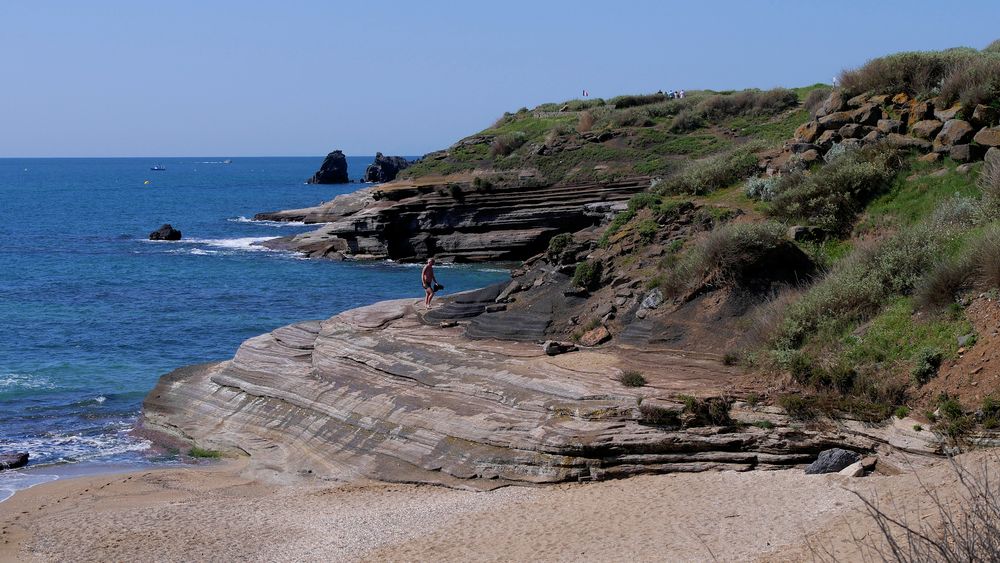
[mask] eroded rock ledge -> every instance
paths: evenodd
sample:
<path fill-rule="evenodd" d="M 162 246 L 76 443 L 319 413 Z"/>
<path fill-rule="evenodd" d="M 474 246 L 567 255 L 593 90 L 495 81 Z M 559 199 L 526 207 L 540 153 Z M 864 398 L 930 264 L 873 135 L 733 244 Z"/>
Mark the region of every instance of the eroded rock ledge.
<path fill-rule="evenodd" d="M 738 402 L 731 411 L 735 421 L 772 420 L 776 428 L 762 428 L 736 422 L 723 426 L 688 424 L 676 394 L 717 395 L 731 374 L 713 360 L 611 349 L 594 349 L 549 357 L 534 343 L 466 339 L 464 323 L 446 329 L 423 319 L 409 299 L 349 310 L 327 320 L 293 324 L 245 341 L 232 360 L 183 368 L 164 376 L 145 400 L 143 426 L 210 449 L 249 454 L 253 472 L 281 479 L 301 474 L 342 479 L 362 476 L 394 481 L 443 483 L 454 486 L 487 486 L 511 482 L 540 483 L 616 477 L 645 473 L 781 467 L 811 461 L 819 451 L 834 446 L 871 450 L 877 441 L 844 427 L 818 429 L 790 423 L 773 409 L 753 409 Z M 644 388 L 625 388 L 614 378 L 624 369 L 642 369 L 650 383 Z"/>
<path fill-rule="evenodd" d="M 255 219 L 285 221 L 294 220 L 326 224 L 315 231 L 265 242 L 265 246 L 302 252 L 311 257 L 341 258 L 348 257 L 403 260 L 421 260 L 433 255 L 438 259 L 470 262 L 516 260 L 529 257 L 544 249 L 551 237 L 562 232 L 572 232 L 606 222 L 614 213 L 623 209 L 628 198 L 650 186 L 648 177 L 619 182 L 562 186 L 526 186 L 507 188 L 457 183 L 415 186 L 388 184 L 340 196 L 318 207 L 256 214 Z"/>

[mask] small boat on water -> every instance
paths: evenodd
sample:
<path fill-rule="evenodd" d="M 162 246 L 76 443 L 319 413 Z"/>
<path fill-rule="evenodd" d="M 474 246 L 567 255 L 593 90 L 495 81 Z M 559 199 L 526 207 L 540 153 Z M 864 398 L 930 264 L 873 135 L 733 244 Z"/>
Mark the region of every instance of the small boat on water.
<path fill-rule="evenodd" d="M 231 159 L 227 159 L 222 162 L 224 164 L 232 164 L 232 160 Z"/>
<path fill-rule="evenodd" d="M 165 171 L 167 167 L 158 164 L 151 167 L 150 170 L 155 171 Z"/>

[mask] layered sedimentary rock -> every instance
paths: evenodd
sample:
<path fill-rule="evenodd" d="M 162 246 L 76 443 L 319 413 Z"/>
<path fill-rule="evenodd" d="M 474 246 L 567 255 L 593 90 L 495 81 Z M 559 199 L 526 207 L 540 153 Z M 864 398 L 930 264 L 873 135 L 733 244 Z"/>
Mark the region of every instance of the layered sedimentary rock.
<path fill-rule="evenodd" d="M 349 179 L 347 166 L 346 157 L 341 150 L 335 150 L 326 156 L 320 168 L 312 177 L 306 181 L 310 184 L 336 184 L 349 183 Z"/>
<path fill-rule="evenodd" d="M 606 221 L 611 213 L 622 208 L 627 198 L 649 187 L 648 178 L 621 182 L 564 186 L 488 188 L 457 184 L 445 186 L 398 186 L 369 189 L 335 199 L 317 208 L 257 214 L 258 219 L 328 222 L 314 232 L 273 240 L 267 246 L 301 251 L 312 257 L 349 256 L 403 260 L 419 260 L 431 256 L 459 261 L 490 261 L 523 259 L 540 251 L 555 233 L 576 231 Z"/>
<path fill-rule="evenodd" d="M 548 356 L 538 343 L 467 339 L 465 322 L 440 324 L 441 318 L 467 319 L 468 308 L 488 302 L 500 290 L 491 288 L 425 318 L 411 300 L 392 301 L 348 311 L 327 320 L 298 323 L 246 341 L 232 360 L 179 369 L 163 377 L 144 402 L 144 428 L 170 434 L 206 448 L 250 455 L 251 468 L 259 474 L 283 477 L 303 475 L 337 478 L 364 476 L 382 479 L 477 486 L 514 481 L 545 482 L 616 477 L 642 473 L 787 466 L 811 461 L 817 453 L 832 446 L 871 449 L 875 441 L 842 429 L 817 430 L 788 422 L 776 409 L 755 409 L 736 403 L 730 409 L 735 421 L 773 420 L 779 427 L 770 429 L 729 422 L 720 425 L 701 422 L 677 400 L 677 393 L 718 397 L 732 374 L 718 362 L 677 354 L 605 348 Z M 649 383 L 644 388 L 625 388 L 615 378 L 625 369 L 641 369 Z"/>

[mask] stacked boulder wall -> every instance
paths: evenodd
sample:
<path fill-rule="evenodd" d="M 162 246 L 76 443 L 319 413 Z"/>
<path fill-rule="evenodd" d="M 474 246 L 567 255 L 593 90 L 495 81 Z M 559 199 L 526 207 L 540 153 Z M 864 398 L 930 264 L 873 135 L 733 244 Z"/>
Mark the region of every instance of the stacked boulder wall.
<path fill-rule="evenodd" d="M 380 183 L 389 182 L 395 179 L 400 172 L 409 167 L 412 163 L 403 157 L 397 156 L 386 157 L 379 151 L 375 157 L 374 161 L 366 169 L 364 177 L 364 182 Z"/>
<path fill-rule="evenodd" d="M 306 181 L 310 184 L 340 184 L 349 182 L 348 170 L 347 166 L 346 157 L 343 152 L 339 150 L 335 150 L 326 156 L 320 168 L 311 178 Z"/>
<path fill-rule="evenodd" d="M 606 349 L 547 356 L 537 343 L 465 339 L 462 325 L 444 329 L 424 322 L 409 300 L 384 302 L 345 312 L 327 320 L 294 324 L 246 341 L 232 360 L 180 369 L 163 377 L 144 402 L 143 428 L 185 440 L 204 448 L 249 456 L 251 473 L 283 480 L 305 475 L 343 479 L 362 476 L 394 481 L 427 482 L 476 487 L 509 482 L 554 482 L 663 472 L 786 466 L 811 461 L 819 451 L 837 445 L 867 450 L 873 441 L 834 430 L 819 431 L 792 424 L 769 430 L 743 425 L 680 427 L 683 405 L 670 398 L 679 386 L 694 394 L 719 394 L 728 375 L 714 362 L 676 357 L 688 380 L 679 380 L 670 370 L 670 358 L 659 354 L 651 364 L 646 388 L 623 388 L 615 379 L 623 358 Z"/>
<path fill-rule="evenodd" d="M 478 189 L 470 185 L 428 186 L 386 186 L 361 193 L 350 201 L 351 210 L 335 200 L 328 205 L 284 214 L 261 214 L 256 217 L 286 220 L 297 217 L 312 222 L 326 222 L 318 230 L 273 241 L 265 245 L 304 252 L 311 257 L 325 257 L 335 253 L 355 257 L 412 261 L 434 256 L 439 259 L 470 262 L 516 260 L 531 256 L 542 250 L 553 235 L 563 232 L 572 232 L 604 222 L 633 195 L 649 187 L 649 179 L 642 178 L 627 181 L 560 186 L 519 187 Z"/>

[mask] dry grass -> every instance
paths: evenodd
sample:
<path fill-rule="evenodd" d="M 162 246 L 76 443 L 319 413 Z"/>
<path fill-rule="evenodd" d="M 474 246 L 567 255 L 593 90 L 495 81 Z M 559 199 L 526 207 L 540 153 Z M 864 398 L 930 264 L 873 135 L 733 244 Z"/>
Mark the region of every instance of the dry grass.
<path fill-rule="evenodd" d="M 584 110 L 580 113 L 578 122 L 576 127 L 576 131 L 582 134 L 590 131 L 593 127 L 594 123 L 594 119 L 593 114 L 589 111 Z"/>

